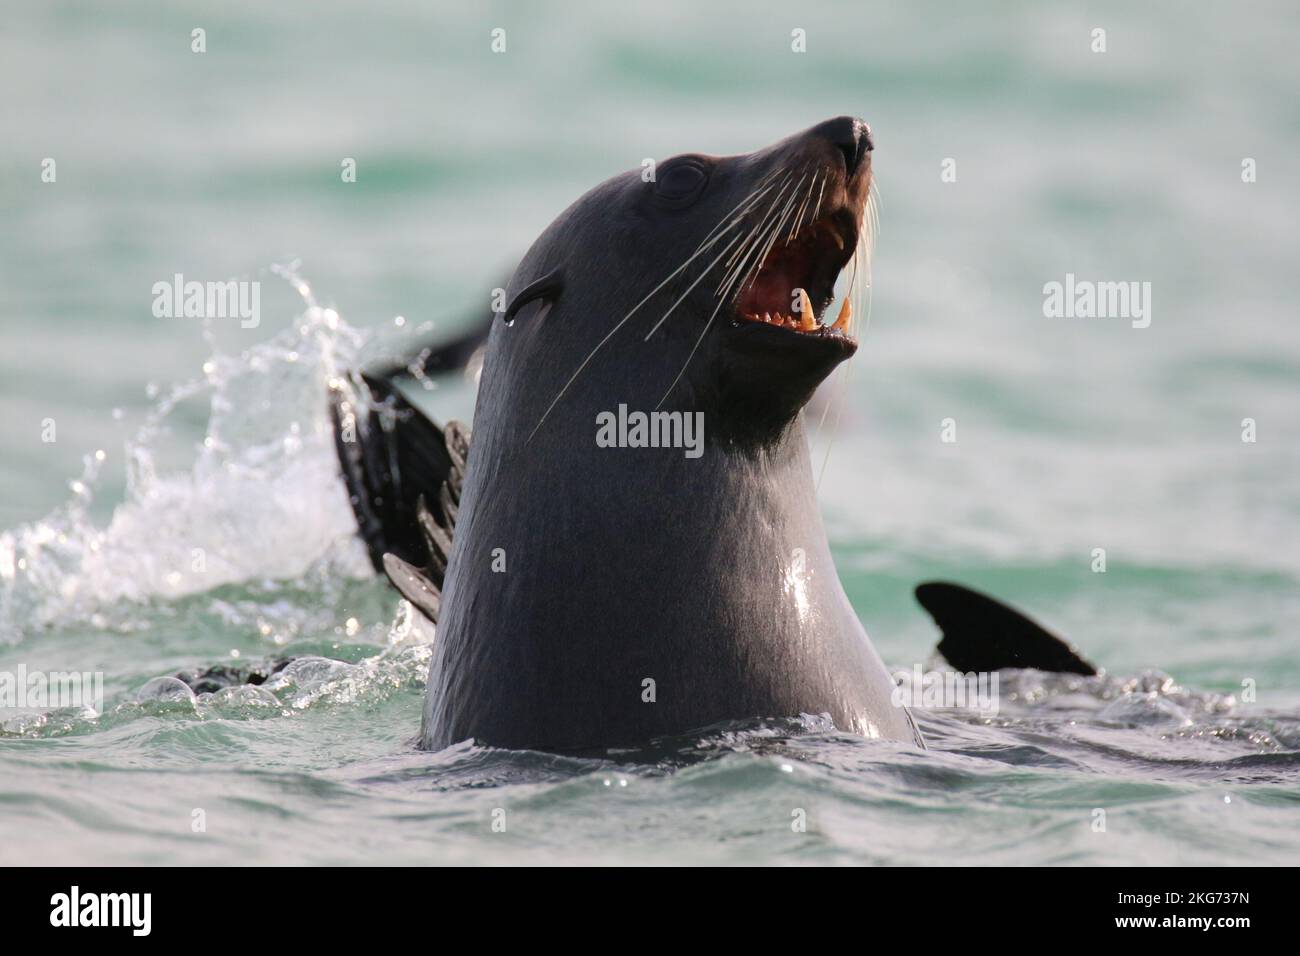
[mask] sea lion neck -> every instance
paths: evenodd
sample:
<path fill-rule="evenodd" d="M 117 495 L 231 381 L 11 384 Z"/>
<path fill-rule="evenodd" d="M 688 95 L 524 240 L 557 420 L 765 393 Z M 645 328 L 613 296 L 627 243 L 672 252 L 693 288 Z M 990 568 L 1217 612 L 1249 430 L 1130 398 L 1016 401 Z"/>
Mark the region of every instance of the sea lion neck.
<path fill-rule="evenodd" d="M 788 440 L 756 449 L 710 445 L 699 459 L 689 459 L 677 449 L 577 448 L 541 435 L 525 456 L 481 455 L 482 429 L 476 430 L 435 647 L 425 731 L 426 746 L 440 747 L 472 735 L 495 743 L 560 750 L 645 739 L 727 719 L 737 713 L 772 714 L 831 711 L 844 727 L 864 726 L 857 699 L 870 686 L 859 673 L 870 651 L 839 585 L 814 497 L 811 465 L 801 424 L 795 422 Z M 487 670 L 516 675 L 515 690 L 505 696 L 485 685 L 471 693 L 462 680 Z M 827 668 L 802 659 L 815 646 L 843 664 Z M 640 699 L 647 679 L 660 689 L 653 708 Z M 555 697 L 558 686 L 576 689 Z"/>

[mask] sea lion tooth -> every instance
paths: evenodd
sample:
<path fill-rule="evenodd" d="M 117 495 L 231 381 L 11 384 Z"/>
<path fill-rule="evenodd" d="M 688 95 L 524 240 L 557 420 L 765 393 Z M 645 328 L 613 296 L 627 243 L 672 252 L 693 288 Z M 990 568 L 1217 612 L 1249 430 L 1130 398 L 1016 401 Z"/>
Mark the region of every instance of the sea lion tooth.
<path fill-rule="evenodd" d="M 805 290 L 800 289 L 799 316 L 798 316 L 800 328 L 804 331 L 813 331 L 819 324 L 809 297 Z"/>
<path fill-rule="evenodd" d="M 846 294 L 839 314 L 835 322 L 833 323 L 832 328 L 847 332 L 852 313 L 851 297 Z"/>

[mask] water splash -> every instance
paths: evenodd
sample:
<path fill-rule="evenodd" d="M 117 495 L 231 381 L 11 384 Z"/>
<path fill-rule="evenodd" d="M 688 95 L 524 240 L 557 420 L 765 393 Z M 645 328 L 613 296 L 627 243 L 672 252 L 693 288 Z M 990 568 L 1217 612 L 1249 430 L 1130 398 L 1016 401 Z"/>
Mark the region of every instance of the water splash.
<path fill-rule="evenodd" d="M 98 527 L 88 515 L 105 452 L 87 455 L 84 474 L 71 484 L 71 499 L 43 519 L 0 534 L 0 641 L 11 642 L 52 625 L 82 622 L 109 629 L 133 630 L 131 604 L 201 593 L 232 582 L 296 578 L 325 562 L 331 577 L 368 574 L 346 497 L 339 482 L 325 400 L 326 383 L 355 362 L 367 336 L 348 326 L 334 309 L 321 307 L 294 265 L 271 267 L 301 295 L 304 308 L 287 329 L 237 354 L 221 353 L 209 324 L 202 331 L 212 351 L 199 376 L 158 395 L 156 404 L 125 448 L 127 491 L 105 527 Z M 206 402 L 207 420 L 203 439 L 180 467 L 163 465 L 162 457 L 179 409 Z"/>

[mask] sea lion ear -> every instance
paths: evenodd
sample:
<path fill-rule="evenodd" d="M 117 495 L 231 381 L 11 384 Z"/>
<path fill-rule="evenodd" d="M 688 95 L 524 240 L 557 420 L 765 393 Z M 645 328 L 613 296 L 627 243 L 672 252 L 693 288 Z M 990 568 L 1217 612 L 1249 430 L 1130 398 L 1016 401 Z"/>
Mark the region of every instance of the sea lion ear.
<path fill-rule="evenodd" d="M 511 324 L 520 310 L 529 303 L 539 299 L 553 302 L 559 298 L 564 288 L 564 280 L 563 267 L 555 269 L 531 283 L 518 293 L 508 306 L 503 316 L 506 323 Z"/>

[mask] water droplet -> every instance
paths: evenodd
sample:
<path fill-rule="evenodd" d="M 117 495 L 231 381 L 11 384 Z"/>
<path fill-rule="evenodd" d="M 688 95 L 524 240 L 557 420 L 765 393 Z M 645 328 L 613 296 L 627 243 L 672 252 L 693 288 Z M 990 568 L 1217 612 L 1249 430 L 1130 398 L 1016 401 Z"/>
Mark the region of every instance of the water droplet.
<path fill-rule="evenodd" d="M 153 701 L 193 701 L 195 696 L 191 688 L 177 678 L 168 676 L 155 678 L 147 682 L 136 694 L 135 700 L 141 703 Z"/>

